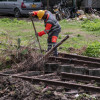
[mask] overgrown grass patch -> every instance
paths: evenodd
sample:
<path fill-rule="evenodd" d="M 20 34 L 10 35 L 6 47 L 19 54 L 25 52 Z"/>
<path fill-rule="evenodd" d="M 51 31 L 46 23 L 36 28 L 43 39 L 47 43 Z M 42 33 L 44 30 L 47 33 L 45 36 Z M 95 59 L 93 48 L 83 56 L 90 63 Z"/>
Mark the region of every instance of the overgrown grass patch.
<path fill-rule="evenodd" d="M 84 28 L 89 31 L 99 31 L 100 33 L 100 19 L 86 20 L 88 19 L 84 20 L 82 24 L 82 28 Z"/>
<path fill-rule="evenodd" d="M 72 32 L 68 32 L 64 33 L 64 35 L 70 35 L 74 33 Z"/>
<path fill-rule="evenodd" d="M 0 27 L 2 30 L 0 32 L 1 33 L 0 36 L 3 34 L 7 34 L 6 35 L 5 37 L 10 36 L 8 37 L 12 37 L 12 41 L 15 39 L 19 38 L 19 36 L 23 45 L 27 45 L 28 43 L 28 41 L 32 40 L 32 36 L 35 40 L 35 35 L 33 27 L 31 22 L 32 21 L 28 22 L 24 20 L 11 19 L 7 18 L 2 18 L 4 19 L 0 19 L 0 26 L 2 27 Z M 35 25 L 39 27 L 45 27 L 41 25 L 43 24 L 39 22 L 35 22 Z M 41 31 L 42 28 L 37 28 L 37 31 Z"/>
<path fill-rule="evenodd" d="M 86 50 L 83 54 L 83 55 L 91 57 L 100 57 L 100 42 L 96 41 L 92 42 L 94 43 L 89 44 Z"/>
<path fill-rule="evenodd" d="M 30 46 L 29 44 L 35 41 L 36 45 L 37 48 L 38 46 L 38 42 L 37 44 L 36 39 L 33 27 L 31 20 L 29 21 L 13 19 L 5 18 L 1 18 L 0 21 L 0 41 L 1 41 L 0 45 L 0 49 L 5 49 L 9 48 L 10 45 L 13 45 L 18 46 L 18 39 L 19 37 L 21 41 L 20 45 L 25 46 L 29 45 Z M 77 49 L 78 47 L 78 49 L 90 44 L 91 42 L 91 40 L 85 39 L 84 35 L 82 33 L 80 34 L 81 31 L 83 31 L 84 31 L 84 33 L 88 34 L 88 31 L 84 30 L 83 29 L 83 27 L 81 27 L 81 23 L 83 22 L 74 20 L 66 21 L 68 20 L 63 20 L 59 22 L 62 28 L 62 31 L 60 35 L 59 33 L 58 42 L 59 42 L 67 35 L 69 35 L 70 38 L 64 42 L 61 46 L 62 47 L 64 47 L 60 50 L 62 51 L 66 51 L 67 53 L 67 48 L 71 48 L 70 47 Z M 42 49 L 47 49 L 47 40 L 48 36 L 47 34 L 41 37 L 39 37 L 40 42 Z M 36 22 L 35 20 L 35 24 L 37 32 L 41 31 L 45 29 L 43 21 L 38 21 Z M 89 22 L 84 21 L 83 24 L 84 25 L 85 25 Z M 99 31 L 92 31 L 94 32 L 89 31 L 91 33 L 95 32 L 94 33 L 98 32 L 99 34 Z M 10 49 L 18 49 L 15 47 L 10 47 Z M 91 22 L 90 20 L 89 24 Z M 78 31 L 80 33 L 77 33 Z M 93 21 L 96 22 L 98 21 Z M 85 26 L 84 28 L 86 29 Z M 76 31 L 77 29 L 77 32 Z"/>
<path fill-rule="evenodd" d="M 61 26 L 62 30 L 65 29 L 73 29 L 71 30 L 76 29 L 82 24 L 79 22 L 74 20 L 68 21 L 65 19 L 59 22 Z"/>

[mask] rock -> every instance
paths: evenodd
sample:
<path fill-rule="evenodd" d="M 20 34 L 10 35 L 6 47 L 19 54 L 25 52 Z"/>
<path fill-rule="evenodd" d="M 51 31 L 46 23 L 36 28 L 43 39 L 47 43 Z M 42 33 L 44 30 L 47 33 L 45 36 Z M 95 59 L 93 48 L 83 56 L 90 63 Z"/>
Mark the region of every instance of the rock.
<path fill-rule="evenodd" d="M 79 97 L 79 94 L 77 94 L 76 93 L 75 98 Z"/>
<path fill-rule="evenodd" d="M 100 19 L 100 17 L 98 15 L 92 14 L 89 16 L 93 19 Z"/>
<path fill-rule="evenodd" d="M 68 99 L 65 95 L 61 97 L 61 100 L 68 100 Z"/>
<path fill-rule="evenodd" d="M 62 92 L 64 89 L 64 88 L 59 86 L 59 87 L 56 88 L 57 93 L 58 92 Z"/>
<path fill-rule="evenodd" d="M 54 95 L 57 96 L 62 97 L 63 95 L 64 94 L 54 91 Z"/>
<path fill-rule="evenodd" d="M 76 94 L 79 92 L 76 90 L 72 90 L 65 93 L 66 94 L 71 95 Z"/>

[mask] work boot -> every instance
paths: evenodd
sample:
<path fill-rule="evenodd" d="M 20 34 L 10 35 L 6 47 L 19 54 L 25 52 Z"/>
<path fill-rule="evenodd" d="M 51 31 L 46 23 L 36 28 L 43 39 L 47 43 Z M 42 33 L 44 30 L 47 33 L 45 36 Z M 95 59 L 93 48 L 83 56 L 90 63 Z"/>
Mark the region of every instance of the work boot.
<path fill-rule="evenodd" d="M 57 57 L 58 55 L 57 48 L 56 48 L 53 53 L 53 55 Z M 57 43 L 53 43 L 53 48 L 56 44 Z"/>
<path fill-rule="evenodd" d="M 49 51 L 52 47 L 52 43 L 48 43 L 48 47 L 47 51 Z"/>

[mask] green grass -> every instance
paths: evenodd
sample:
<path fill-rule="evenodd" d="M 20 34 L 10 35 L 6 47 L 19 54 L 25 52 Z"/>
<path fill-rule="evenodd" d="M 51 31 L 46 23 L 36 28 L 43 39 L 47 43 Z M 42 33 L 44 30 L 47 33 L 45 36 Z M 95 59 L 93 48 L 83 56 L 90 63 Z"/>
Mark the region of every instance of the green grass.
<path fill-rule="evenodd" d="M 22 45 L 27 45 L 28 41 L 32 40 L 32 36 L 35 40 L 35 35 L 33 27 L 31 22 L 23 21 L 25 20 L 19 20 L 19 21 L 16 19 L 13 20 L 7 18 L 1 19 L 0 20 L 0 27 L 1 25 L 0 30 L 0 37 L 4 38 L 2 36 L 4 33 L 4 36 L 5 34 L 4 39 L 7 35 L 8 36 L 13 38 L 13 40 L 18 38 L 19 36 L 21 40 L 21 42 Z M 42 24 L 38 22 L 34 24 L 36 24 L 36 26 L 42 27 L 43 28 Z M 41 32 L 40 28 L 37 28 L 39 32 L 40 30 Z"/>
<path fill-rule="evenodd" d="M 21 40 L 21 45 L 27 46 L 29 43 L 35 41 L 36 39 L 33 27 L 31 21 L 20 20 L 14 19 L 5 18 L 1 18 L 0 21 L 0 40 L 2 43 L 0 44 L 0 48 L 5 48 L 5 49 L 9 46 L 9 42 L 11 42 L 16 45 L 18 45 L 17 41 L 19 37 Z M 73 20 L 69 21 L 65 20 L 63 20 L 59 22 L 62 28 L 62 32 L 60 34 L 58 38 L 58 42 L 62 40 L 66 35 L 69 35 L 70 37 L 67 41 L 62 44 L 61 47 L 65 47 L 61 50 L 64 51 L 66 51 L 66 48 L 72 47 L 77 49 L 78 47 L 78 49 L 85 46 L 90 44 L 94 41 L 96 41 L 92 38 L 89 40 L 87 36 L 84 35 L 90 35 L 92 34 L 95 38 L 95 34 L 99 33 L 100 30 L 98 30 L 100 28 L 97 28 L 97 30 L 96 31 L 88 29 L 87 26 L 88 24 L 88 28 L 91 24 L 91 22 L 89 21 L 84 21 L 84 22 Z M 46 49 L 47 47 L 47 37 L 49 36 L 45 35 L 41 37 L 39 37 L 41 45 L 42 45 L 42 49 Z M 39 22 L 35 22 L 35 27 L 36 25 L 37 32 L 44 30 L 44 25 L 43 21 L 37 21 Z M 97 40 L 99 40 L 100 36 L 98 35 L 96 35 L 97 36 Z M 92 23 L 96 23 L 98 21 L 96 20 Z M 99 26 L 96 27 L 99 27 L 100 25 L 100 23 Z M 37 46 L 39 45 L 37 44 L 36 44 Z"/>
<path fill-rule="evenodd" d="M 68 21 L 64 19 L 65 20 L 60 21 L 60 23 L 62 30 L 65 29 L 77 29 L 81 24 L 82 23 L 72 20 L 74 21 Z"/>
<path fill-rule="evenodd" d="M 88 46 L 85 52 L 84 51 L 84 55 L 91 57 L 100 57 L 100 42 L 96 41 L 92 43 L 88 45 Z"/>
<path fill-rule="evenodd" d="M 88 20 L 87 19 L 83 21 L 81 25 L 82 27 L 83 28 L 88 31 L 92 32 L 92 34 L 99 35 L 100 35 L 100 19 L 96 19 Z"/>

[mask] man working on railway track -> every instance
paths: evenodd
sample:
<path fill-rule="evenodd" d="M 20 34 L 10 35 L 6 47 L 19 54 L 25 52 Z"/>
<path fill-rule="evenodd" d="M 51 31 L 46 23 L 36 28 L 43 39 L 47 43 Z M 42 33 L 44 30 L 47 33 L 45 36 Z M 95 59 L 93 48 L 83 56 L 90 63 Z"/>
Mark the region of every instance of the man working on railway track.
<path fill-rule="evenodd" d="M 40 36 L 40 37 L 45 34 L 48 34 L 48 41 L 47 39 L 48 45 L 48 51 L 53 47 L 56 45 L 58 36 L 61 30 L 61 28 L 58 22 L 54 16 L 50 11 L 44 10 L 40 10 L 38 11 L 34 11 L 30 13 L 32 17 L 33 16 L 36 17 L 41 20 L 42 18 L 44 20 L 45 28 L 43 31 L 39 32 L 38 31 L 38 36 Z M 55 49 L 54 54 L 54 56 L 57 56 L 58 55 L 57 50 L 58 49 Z"/>

